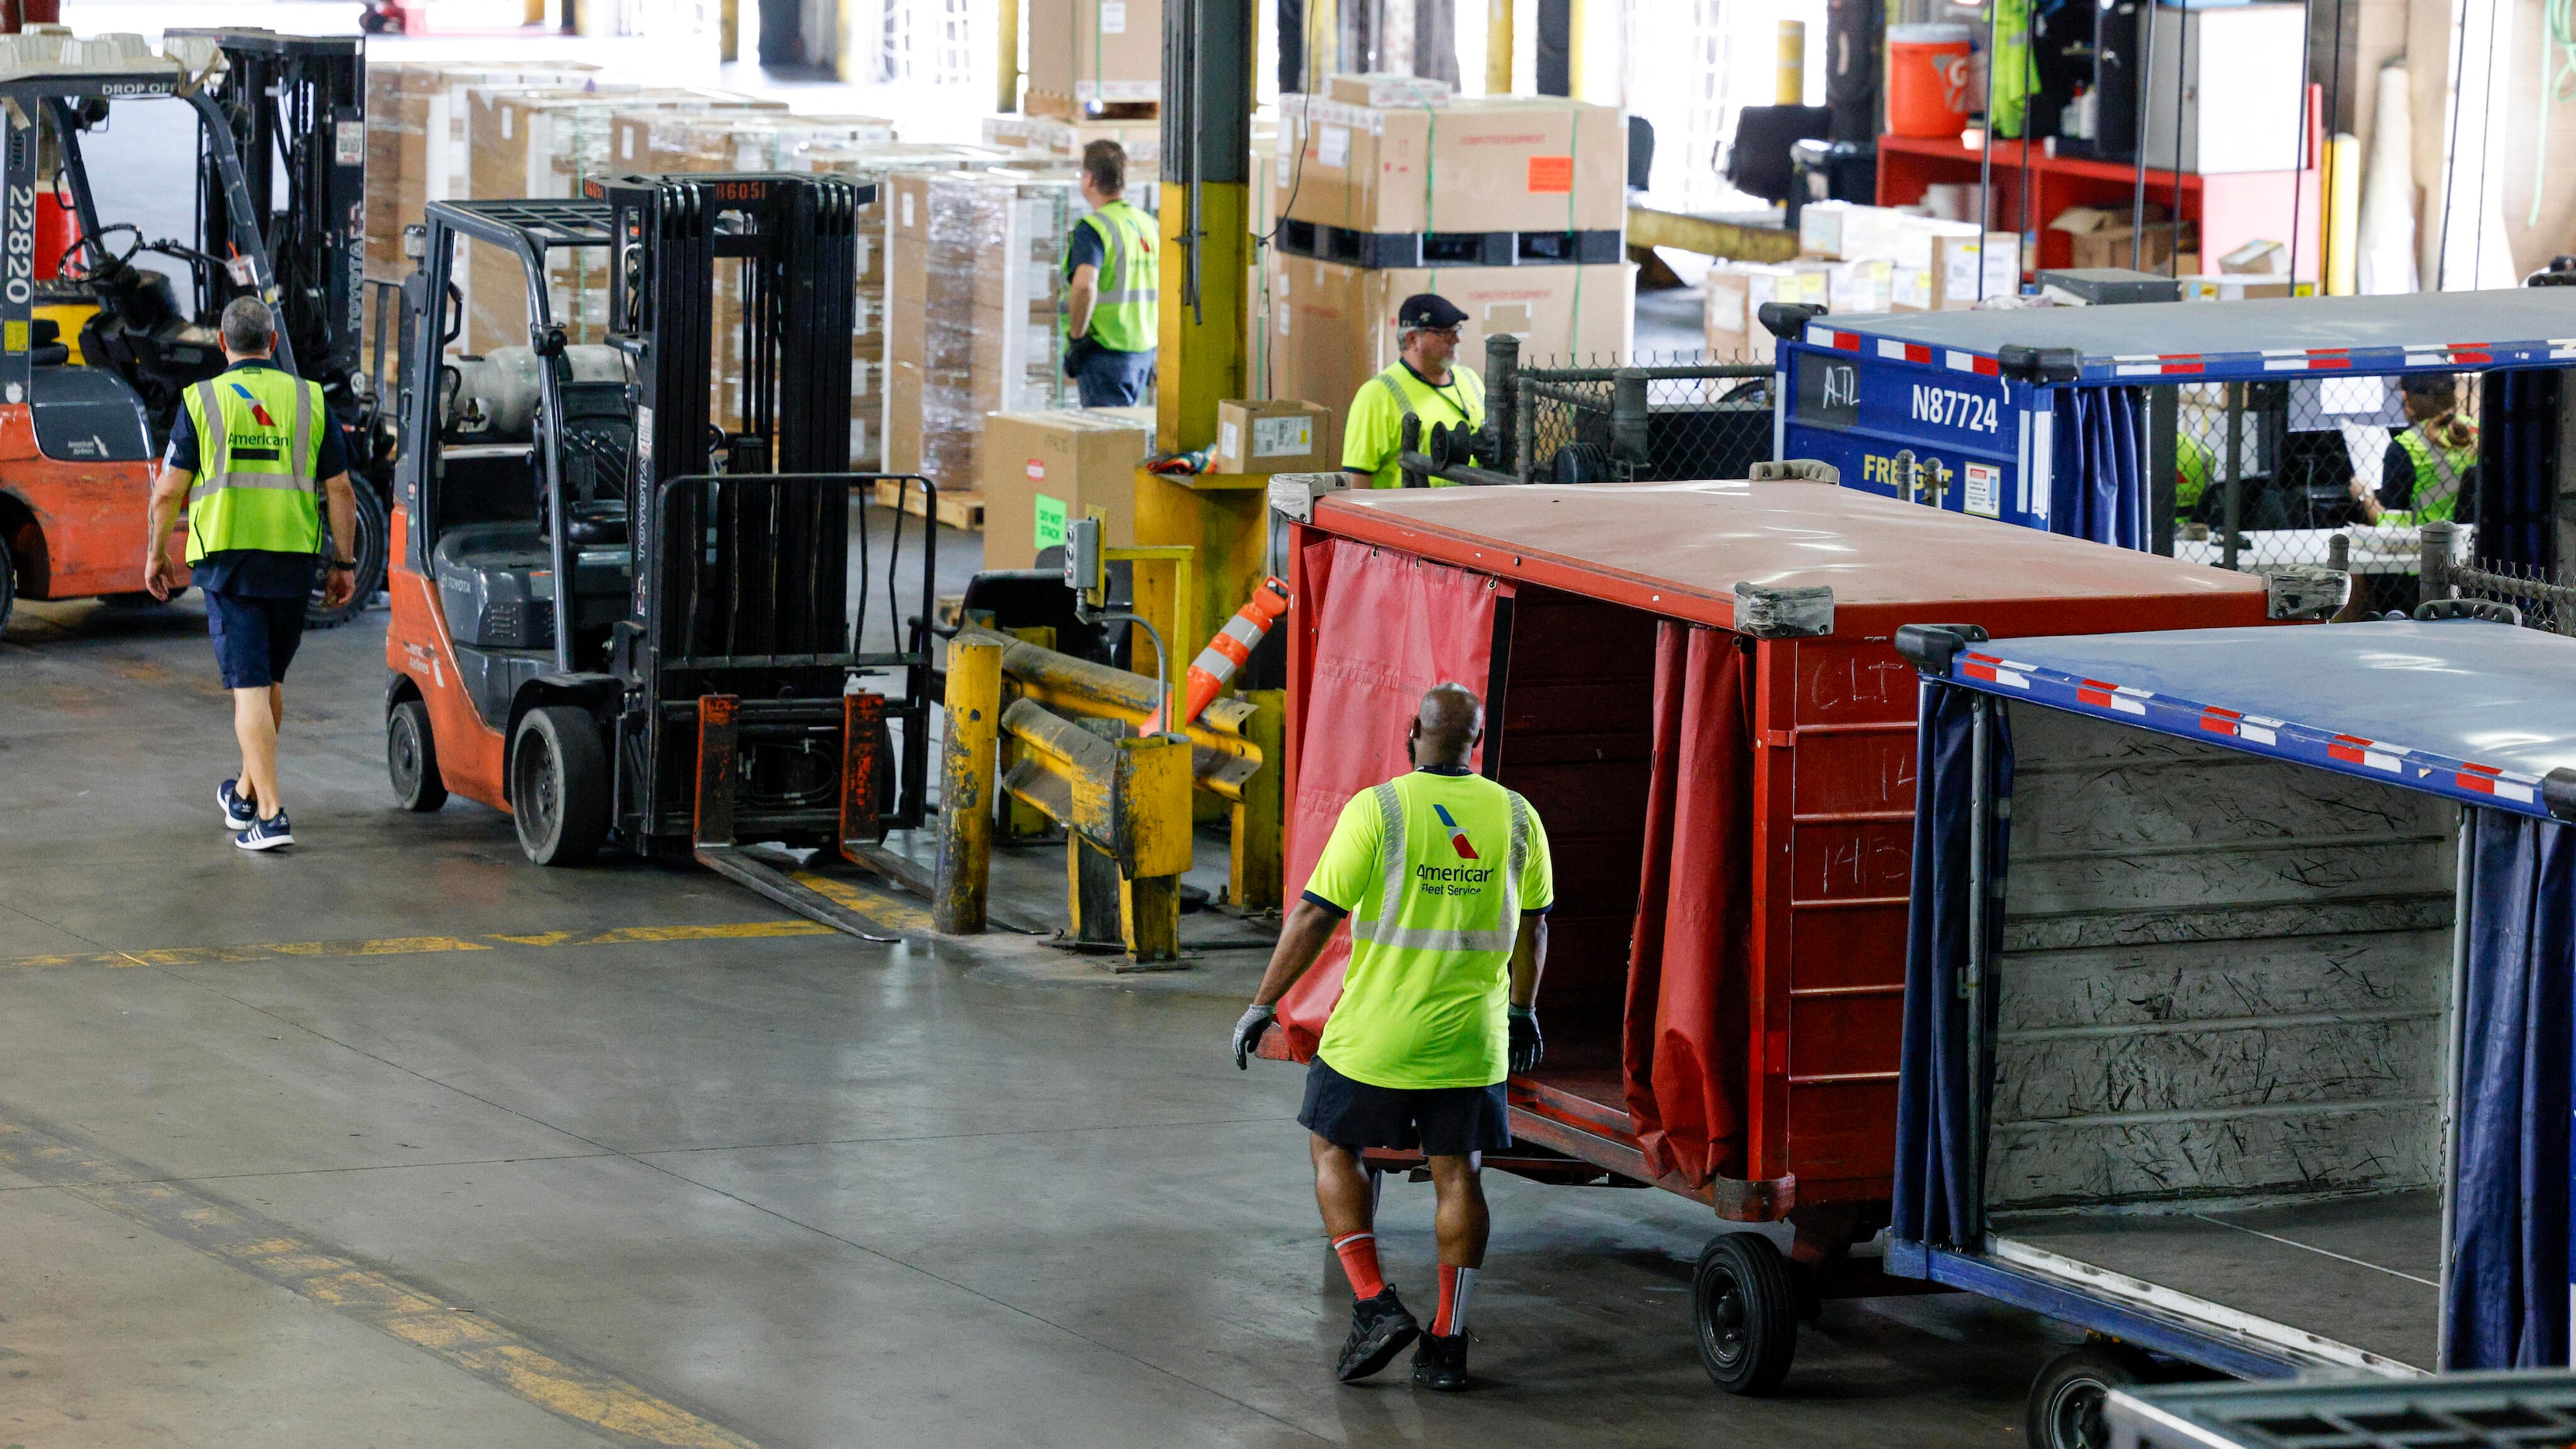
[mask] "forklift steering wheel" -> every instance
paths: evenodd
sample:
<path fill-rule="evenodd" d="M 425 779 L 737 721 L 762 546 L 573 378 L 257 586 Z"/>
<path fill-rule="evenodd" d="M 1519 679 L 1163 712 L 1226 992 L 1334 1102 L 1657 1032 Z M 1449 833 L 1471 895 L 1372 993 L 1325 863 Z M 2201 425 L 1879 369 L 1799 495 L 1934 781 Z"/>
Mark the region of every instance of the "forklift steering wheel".
<path fill-rule="evenodd" d="M 65 250 L 58 264 L 59 270 L 84 280 L 89 279 L 108 267 L 125 265 L 144 245 L 144 238 L 138 226 L 126 222 L 105 226 L 95 236 L 84 235 L 74 240 Z M 131 233 L 131 240 L 123 250 L 111 256 L 104 245 L 106 238 L 120 232 Z"/>

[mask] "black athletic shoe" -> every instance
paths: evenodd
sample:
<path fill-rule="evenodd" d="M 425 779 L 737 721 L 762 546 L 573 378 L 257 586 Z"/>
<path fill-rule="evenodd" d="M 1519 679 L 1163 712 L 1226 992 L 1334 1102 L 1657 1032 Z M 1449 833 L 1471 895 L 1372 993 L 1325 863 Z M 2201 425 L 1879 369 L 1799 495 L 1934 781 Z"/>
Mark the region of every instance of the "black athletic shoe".
<path fill-rule="evenodd" d="M 1415 1386 L 1445 1392 L 1461 1391 L 1469 1387 L 1467 1361 L 1469 1340 L 1465 1333 L 1445 1336 L 1426 1332 L 1420 1336 L 1413 1363 L 1412 1381 Z"/>
<path fill-rule="evenodd" d="M 1335 1369 L 1338 1381 L 1351 1383 L 1380 1371 L 1420 1334 L 1420 1325 L 1402 1304 L 1394 1288 L 1389 1285 L 1375 1298 L 1354 1302 L 1352 1330 L 1341 1351 Z"/>

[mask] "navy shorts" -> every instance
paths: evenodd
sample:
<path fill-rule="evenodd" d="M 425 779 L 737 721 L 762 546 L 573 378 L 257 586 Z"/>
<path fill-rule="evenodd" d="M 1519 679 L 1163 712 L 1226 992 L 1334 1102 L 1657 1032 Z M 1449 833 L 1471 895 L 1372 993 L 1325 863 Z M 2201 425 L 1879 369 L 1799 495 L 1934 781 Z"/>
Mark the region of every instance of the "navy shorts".
<path fill-rule="evenodd" d="M 224 686 L 229 689 L 264 688 L 281 681 L 298 648 L 305 623 L 306 599 L 258 597 L 202 590 L 207 607 L 210 632 Z"/>
<path fill-rule="evenodd" d="M 1319 1056 L 1311 1062 L 1298 1121 L 1314 1133 L 1345 1149 L 1388 1148 L 1445 1156 L 1504 1150 L 1511 1145 L 1504 1083 L 1484 1087 L 1396 1089 L 1359 1082 L 1339 1074 Z"/>

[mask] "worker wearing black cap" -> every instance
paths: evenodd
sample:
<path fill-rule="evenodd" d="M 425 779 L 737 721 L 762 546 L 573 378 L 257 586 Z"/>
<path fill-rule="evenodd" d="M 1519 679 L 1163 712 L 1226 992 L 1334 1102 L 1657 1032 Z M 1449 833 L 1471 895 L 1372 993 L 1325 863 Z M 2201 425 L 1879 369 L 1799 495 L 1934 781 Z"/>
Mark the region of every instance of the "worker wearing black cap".
<path fill-rule="evenodd" d="M 1481 429 L 1485 419 L 1484 386 L 1475 371 L 1454 362 L 1467 313 L 1437 293 L 1408 296 L 1397 310 L 1399 360 L 1361 386 L 1351 403 L 1344 429 L 1342 467 L 1355 486 L 1398 487 L 1405 482 L 1399 468 L 1403 418 L 1419 416 L 1426 440 L 1433 425 Z"/>

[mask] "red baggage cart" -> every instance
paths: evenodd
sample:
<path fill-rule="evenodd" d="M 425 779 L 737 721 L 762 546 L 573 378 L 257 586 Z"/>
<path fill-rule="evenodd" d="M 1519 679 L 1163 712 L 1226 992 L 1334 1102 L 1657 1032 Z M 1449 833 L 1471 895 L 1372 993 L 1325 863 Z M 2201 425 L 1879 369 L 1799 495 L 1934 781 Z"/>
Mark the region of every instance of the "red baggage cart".
<path fill-rule="evenodd" d="M 1292 590 L 1286 751 L 1287 879 L 1302 886 L 1348 797 L 1407 769 L 1405 730 L 1423 690 L 1444 679 L 1469 684 L 1489 705 L 1479 768 L 1529 798 L 1550 834 L 1558 888 L 1540 1004 L 1546 1060 L 1508 1085 L 1515 1148 L 1486 1165 L 1564 1183 L 1649 1184 L 1702 1201 L 1729 1223 L 1789 1222 L 1796 1240 L 1785 1260 L 1765 1234 L 1736 1230 L 1713 1238 L 1694 1275 L 1694 1314 L 1702 1360 L 1721 1388 L 1759 1392 L 1786 1375 L 1802 1305 L 1817 1297 L 1920 1291 L 1845 1255 L 1884 1226 L 1891 1192 L 1914 791 L 1917 680 L 1890 643 L 1898 625 L 1930 619 L 1982 625 L 1994 638 L 2260 624 L 2268 614 L 2264 580 L 1814 483 L 1793 481 L 1348 491 L 1319 498 L 1287 534 Z M 1263 1055 L 1308 1060 L 1341 986 L 1346 930 L 1284 1001 Z M 1419 1160 L 1376 1152 L 1371 1169 L 1401 1169 Z"/>

